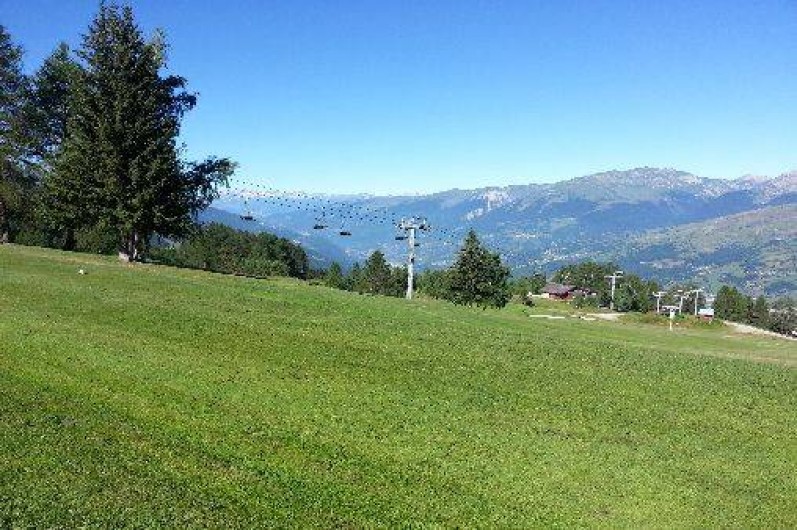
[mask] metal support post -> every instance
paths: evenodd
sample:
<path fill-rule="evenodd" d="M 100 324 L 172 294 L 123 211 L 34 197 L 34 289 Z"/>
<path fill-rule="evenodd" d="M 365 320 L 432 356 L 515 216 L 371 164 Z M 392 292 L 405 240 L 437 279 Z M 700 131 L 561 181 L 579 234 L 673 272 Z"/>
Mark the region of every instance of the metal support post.
<path fill-rule="evenodd" d="M 416 238 L 418 230 L 428 230 L 429 226 L 425 219 L 411 218 L 403 220 L 399 223 L 398 228 L 405 231 L 408 235 L 407 239 L 409 251 L 408 258 L 408 277 L 406 295 L 407 300 L 411 300 L 413 296 L 414 282 L 414 269 L 416 254 L 415 250 L 416 246 Z"/>
<path fill-rule="evenodd" d="M 617 279 L 621 278 L 623 274 L 623 271 L 616 271 L 611 275 L 605 276 L 606 279 L 611 279 L 611 293 L 610 306 L 610 310 L 614 310 L 614 304 L 616 284 Z"/>

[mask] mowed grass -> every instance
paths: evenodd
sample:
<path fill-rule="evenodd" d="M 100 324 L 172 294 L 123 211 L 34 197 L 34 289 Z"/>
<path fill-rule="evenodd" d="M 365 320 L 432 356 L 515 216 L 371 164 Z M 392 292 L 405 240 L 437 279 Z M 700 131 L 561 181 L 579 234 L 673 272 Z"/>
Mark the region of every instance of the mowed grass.
<path fill-rule="evenodd" d="M 107 258 L 0 245 L 0 526 L 349 527 L 442 526 L 469 527 L 599 526 L 797 528 L 797 349 L 792 341 L 734 336 L 726 330 L 681 330 L 671 333 L 660 327 L 599 321 L 531 319 L 522 305 L 487 312 L 428 300 L 413 301 L 356 295 L 290 280 L 256 280 L 146 265 L 126 266 Z"/>

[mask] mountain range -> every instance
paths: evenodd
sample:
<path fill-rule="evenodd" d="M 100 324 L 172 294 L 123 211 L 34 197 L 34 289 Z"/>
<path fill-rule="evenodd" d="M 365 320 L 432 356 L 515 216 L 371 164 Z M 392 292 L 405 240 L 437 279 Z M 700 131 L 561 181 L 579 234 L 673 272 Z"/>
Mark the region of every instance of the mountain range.
<path fill-rule="evenodd" d="M 553 270 L 565 264 L 588 259 L 613 260 L 626 270 L 665 282 L 693 281 L 712 291 L 722 283 L 735 285 L 750 293 L 777 296 L 797 294 L 797 171 L 771 178 L 749 176 L 738 179 L 710 179 L 673 169 L 643 167 L 624 171 L 609 171 L 549 184 L 534 184 L 464 190 L 457 189 L 426 195 L 400 196 L 328 196 L 249 189 L 225 193 L 203 216 L 203 220 L 216 220 L 249 230 L 269 230 L 302 243 L 309 250 L 315 265 L 322 266 L 333 260 L 348 263 L 360 261 L 379 248 L 396 264 L 406 261 L 406 241 L 396 239 L 398 221 L 412 217 L 427 219 L 430 229 L 419 234 L 418 262 L 420 267 L 440 267 L 451 263 L 467 230 L 473 228 L 487 245 L 497 251 L 516 274 Z M 239 215 L 249 211 L 256 220 L 247 223 Z"/>

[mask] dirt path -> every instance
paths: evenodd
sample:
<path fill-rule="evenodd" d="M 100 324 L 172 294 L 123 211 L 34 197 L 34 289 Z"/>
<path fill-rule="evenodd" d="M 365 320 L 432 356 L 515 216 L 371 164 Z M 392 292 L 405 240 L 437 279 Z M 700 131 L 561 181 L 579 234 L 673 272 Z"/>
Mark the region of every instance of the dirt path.
<path fill-rule="evenodd" d="M 591 313 L 582 315 L 585 317 L 610 321 L 615 321 L 619 320 L 622 315 L 621 313 Z"/>
<path fill-rule="evenodd" d="M 528 317 L 533 318 L 559 319 L 574 318 L 590 321 L 600 320 L 617 321 L 622 315 L 618 313 L 589 313 L 585 314 L 581 313 L 574 313 L 576 314 L 563 315 L 541 314 L 529 314 Z"/>
<path fill-rule="evenodd" d="M 735 333 L 752 335 L 765 336 L 793 341 L 797 341 L 797 337 L 791 337 L 766 330 L 749 325 L 723 320 L 724 323 Z M 609 321 L 617 321 L 624 315 L 621 313 L 579 313 L 568 316 L 590 321 L 600 320 Z M 539 314 L 530 314 L 529 317 L 534 318 L 559 319 L 564 319 L 568 317 L 561 315 Z"/>
<path fill-rule="evenodd" d="M 737 333 L 767 336 L 784 339 L 786 340 L 797 341 L 797 338 L 784 335 L 745 324 L 738 323 L 730 321 L 723 320 L 724 323 Z"/>

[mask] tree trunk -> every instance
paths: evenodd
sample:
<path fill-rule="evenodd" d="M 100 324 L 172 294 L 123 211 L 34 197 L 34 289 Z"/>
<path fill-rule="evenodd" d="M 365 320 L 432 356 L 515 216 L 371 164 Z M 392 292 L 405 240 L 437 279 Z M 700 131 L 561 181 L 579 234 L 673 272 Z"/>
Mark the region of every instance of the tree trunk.
<path fill-rule="evenodd" d="M 74 251 L 76 247 L 77 242 L 76 241 L 74 229 L 68 228 L 65 231 L 64 235 L 63 250 L 70 251 Z"/>
<path fill-rule="evenodd" d="M 4 244 L 9 242 L 9 233 L 7 216 L 7 212 L 5 204 L 1 198 L 0 201 L 0 244 Z"/>
<path fill-rule="evenodd" d="M 128 263 L 135 262 L 138 258 L 138 242 L 139 240 L 137 232 L 132 232 L 125 237 L 118 253 L 119 260 Z"/>

